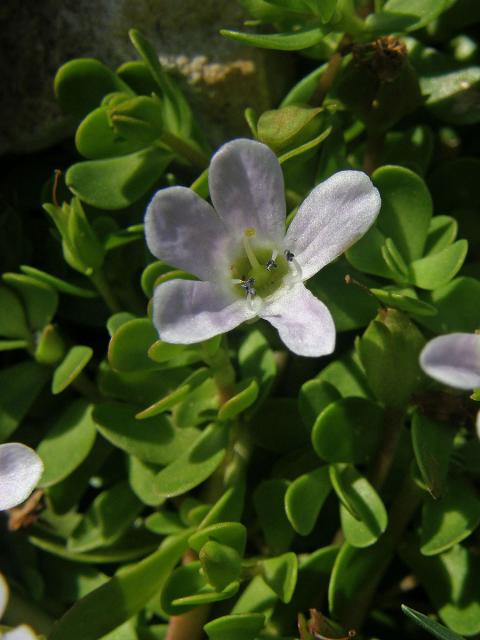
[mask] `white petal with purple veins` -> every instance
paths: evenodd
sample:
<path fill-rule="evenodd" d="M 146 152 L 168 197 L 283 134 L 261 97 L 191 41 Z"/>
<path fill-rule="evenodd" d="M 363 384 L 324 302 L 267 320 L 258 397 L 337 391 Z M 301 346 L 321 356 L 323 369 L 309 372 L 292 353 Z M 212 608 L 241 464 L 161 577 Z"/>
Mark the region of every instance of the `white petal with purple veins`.
<path fill-rule="evenodd" d="M 333 352 L 335 345 L 335 328 L 332 316 L 326 306 L 311 293 L 303 284 L 299 283 L 289 289 L 285 289 L 280 296 L 270 303 L 266 302 L 260 316 L 269 322 L 277 329 L 282 340 L 291 351 L 299 355 L 314 357 L 327 355 Z"/>
<path fill-rule="evenodd" d="M 27 499 L 37 484 L 43 472 L 43 464 L 40 458 L 31 448 L 19 443 L 7 443 L 0 445 L 0 510 L 5 510 L 16 506 Z"/>
<path fill-rule="evenodd" d="M 186 344 L 195 343 L 228 331 L 236 327 L 243 322 L 255 316 L 255 311 L 248 307 L 246 298 L 237 298 L 227 293 L 214 283 L 185 280 L 172 280 L 158 286 L 154 293 L 153 314 L 153 321 L 159 333 L 160 338 L 166 342 Z"/>
<path fill-rule="evenodd" d="M 177 186 L 164 189 L 157 192 L 148 207 L 145 219 L 145 229 L 147 244 L 152 254 L 168 264 L 184 270 L 206 280 L 214 279 L 219 271 L 225 268 L 228 239 L 227 230 L 224 223 L 209 204 L 190 189 Z"/>
<path fill-rule="evenodd" d="M 380 210 L 381 202 L 379 193 L 365 172 L 347 170 L 338 172 L 314 188 L 301 205 L 288 229 L 285 240 L 285 247 L 292 252 L 301 267 L 303 280 L 309 278 L 355 243 L 373 224 Z"/>
<path fill-rule="evenodd" d="M 437 337 L 428 342 L 422 351 L 420 357 L 420 363 L 423 370 L 432 378 L 449 386 L 460 389 L 472 389 L 480 387 L 480 335 L 465 333 L 453 333 Z"/>
<path fill-rule="evenodd" d="M 222 146 L 213 157 L 209 169 L 209 182 L 211 199 L 216 210 L 229 228 L 242 234 L 245 229 L 251 227 L 255 229 L 260 240 L 270 240 L 280 245 L 285 235 L 285 218 L 286 214 L 283 175 L 276 156 L 266 145 L 248 139 L 237 139 Z"/>

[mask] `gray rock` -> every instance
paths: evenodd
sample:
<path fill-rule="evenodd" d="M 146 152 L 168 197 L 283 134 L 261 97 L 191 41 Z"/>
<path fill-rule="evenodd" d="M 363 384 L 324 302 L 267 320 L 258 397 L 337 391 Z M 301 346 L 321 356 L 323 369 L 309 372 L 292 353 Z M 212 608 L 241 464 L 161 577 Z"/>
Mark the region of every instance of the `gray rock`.
<path fill-rule="evenodd" d="M 61 114 L 53 94 L 53 79 L 58 68 L 67 61 L 77 57 L 95 57 L 112 68 L 137 57 L 128 37 L 128 30 L 132 27 L 139 29 L 150 39 L 158 51 L 161 61 L 179 77 L 210 141 L 214 144 L 226 138 L 247 133 L 242 111 L 249 105 L 259 112 L 275 105 L 285 89 L 290 76 L 291 65 L 290 58 L 284 54 L 249 48 L 222 37 L 219 28 L 241 28 L 246 15 L 236 0 L 43 0 L 37 3 L 26 0 L 4 0 L 0 9 L 1 54 L 0 61 L 3 94 L 0 106 L 0 153 L 13 152 L 19 153 L 35 151 L 52 145 L 70 133 L 67 119 Z"/>

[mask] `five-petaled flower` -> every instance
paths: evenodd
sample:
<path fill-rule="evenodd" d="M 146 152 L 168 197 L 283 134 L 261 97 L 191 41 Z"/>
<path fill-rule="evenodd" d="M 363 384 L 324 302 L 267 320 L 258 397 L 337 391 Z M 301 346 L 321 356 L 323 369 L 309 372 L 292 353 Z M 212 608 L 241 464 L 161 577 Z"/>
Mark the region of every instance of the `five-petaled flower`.
<path fill-rule="evenodd" d="M 214 209 L 190 189 L 178 186 L 159 190 L 148 207 L 145 220 L 147 244 L 151 252 L 166 263 L 194 274 L 201 281 L 174 279 L 161 284 L 154 291 L 153 320 L 162 340 L 172 343 L 195 343 L 228 331 L 245 321 L 258 317 L 265 319 L 278 329 L 280 337 L 292 352 L 306 356 L 319 356 L 332 353 L 335 343 L 335 326 L 328 308 L 302 284 L 357 241 L 373 224 L 379 212 L 381 203 L 379 193 L 365 173 L 351 170 L 340 171 L 316 187 L 300 206 L 289 228 L 285 233 L 286 211 L 282 170 L 274 153 L 264 144 L 246 139 L 237 139 L 222 146 L 213 156 L 209 169 L 209 190 Z"/>

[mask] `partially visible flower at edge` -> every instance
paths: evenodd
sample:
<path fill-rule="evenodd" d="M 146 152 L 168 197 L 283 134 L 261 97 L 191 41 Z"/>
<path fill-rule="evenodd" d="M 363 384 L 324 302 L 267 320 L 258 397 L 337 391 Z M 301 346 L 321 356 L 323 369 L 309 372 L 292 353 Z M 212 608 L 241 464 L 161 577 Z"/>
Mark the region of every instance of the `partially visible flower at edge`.
<path fill-rule="evenodd" d="M 425 373 L 434 379 L 453 388 L 466 390 L 480 388 L 480 335 L 468 333 L 453 333 L 436 337 L 427 343 L 420 354 L 420 364 Z"/>
<path fill-rule="evenodd" d="M 0 638 L 3 640 L 36 640 L 37 636 L 29 626 L 22 624 L 20 626 L 5 632 L 0 632 Z M 9 598 L 9 589 L 8 584 L 1 572 L 0 574 L 0 619 L 2 618 L 7 606 Z"/>
<path fill-rule="evenodd" d="M 39 456 L 30 448 L 20 443 L 6 443 L 0 445 L 0 510 L 8 510 L 24 502 L 29 496 L 37 484 L 43 472 L 43 464 Z"/>
<path fill-rule="evenodd" d="M 351 170 L 340 171 L 314 188 L 299 208 L 285 234 L 286 214 L 283 175 L 275 154 L 264 144 L 246 139 L 237 139 L 223 145 L 213 156 L 209 168 L 209 190 L 214 209 L 190 189 L 178 186 L 166 188 L 157 192 L 148 207 L 145 220 L 147 244 L 153 255 L 167 263 L 197 276 L 201 281 L 175 279 L 161 284 L 154 291 L 153 320 L 161 339 L 167 342 L 186 344 L 198 342 L 228 331 L 248 320 L 259 317 L 268 321 L 277 329 L 282 340 L 292 352 L 306 356 L 319 356 L 331 353 L 335 345 L 335 326 L 328 308 L 302 284 L 356 242 L 373 224 L 380 210 L 380 194 L 365 173 Z"/>

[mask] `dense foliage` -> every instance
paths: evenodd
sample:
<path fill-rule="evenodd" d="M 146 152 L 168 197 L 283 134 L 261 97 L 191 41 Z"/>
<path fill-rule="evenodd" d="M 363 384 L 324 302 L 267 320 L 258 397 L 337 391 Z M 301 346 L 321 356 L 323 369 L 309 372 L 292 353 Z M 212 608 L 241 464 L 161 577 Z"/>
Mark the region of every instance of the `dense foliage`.
<path fill-rule="evenodd" d="M 385 639 L 436 636 L 445 640 L 480 634 L 480 443 L 475 428 L 478 395 L 453 390 L 429 379 L 419 367 L 419 354 L 430 337 L 453 332 L 474 332 L 480 325 L 479 206 L 480 81 L 479 6 L 477 0 L 241 0 L 252 17 L 244 33 L 225 30 L 223 35 L 256 47 L 291 51 L 299 72 L 296 83 L 276 109 L 257 114 L 247 107 L 245 115 L 252 136 L 275 151 L 284 173 L 288 225 L 312 188 L 341 169 L 366 170 L 383 202 L 377 221 L 364 237 L 308 281 L 308 288 L 331 309 L 338 336 L 333 356 L 306 359 L 289 352 L 272 327 L 262 320 L 194 345 L 172 344 L 159 340 L 149 306 L 155 287 L 172 279 L 193 277 L 152 257 L 145 245 L 143 221 L 147 204 L 159 188 L 182 184 L 208 199 L 208 163 L 214 150 L 175 79 L 163 70 L 152 46 L 135 29 L 129 34 L 138 58 L 113 71 L 94 59 L 67 60 L 54 80 L 58 102 L 76 125 L 75 149 L 67 145 L 12 161 L 3 175 L 0 313 L 0 442 L 19 441 L 35 449 L 45 465 L 38 489 L 25 505 L 6 512 L 0 530 L 2 571 L 10 587 L 10 604 L 2 621 L 9 627 L 25 622 L 49 640 L 195 640 L 326 639 L 354 636 Z"/>

